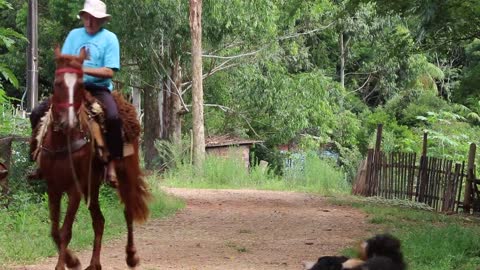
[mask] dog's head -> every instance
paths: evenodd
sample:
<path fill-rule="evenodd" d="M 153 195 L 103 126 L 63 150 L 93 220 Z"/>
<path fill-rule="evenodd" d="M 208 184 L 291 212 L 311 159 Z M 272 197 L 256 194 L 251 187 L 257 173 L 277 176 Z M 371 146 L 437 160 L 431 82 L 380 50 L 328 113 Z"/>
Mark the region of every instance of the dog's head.
<path fill-rule="evenodd" d="M 380 234 L 382 235 L 377 235 L 369 239 L 362 243 L 361 248 L 361 259 L 366 260 L 371 258 L 380 256 L 387 257 L 396 262 L 403 262 L 403 257 L 401 251 L 401 246 L 400 241 L 396 238 L 389 234 Z"/>

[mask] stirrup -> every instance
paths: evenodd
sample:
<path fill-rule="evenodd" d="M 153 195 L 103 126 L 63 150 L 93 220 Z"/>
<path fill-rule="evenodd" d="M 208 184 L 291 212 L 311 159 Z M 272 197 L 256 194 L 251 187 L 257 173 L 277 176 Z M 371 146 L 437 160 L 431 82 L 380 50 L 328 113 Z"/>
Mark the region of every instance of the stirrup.
<path fill-rule="evenodd" d="M 107 167 L 105 169 L 105 183 L 109 186 L 113 188 L 118 188 L 119 185 L 118 180 L 116 173 L 112 174 L 109 173 L 108 164 Z"/>

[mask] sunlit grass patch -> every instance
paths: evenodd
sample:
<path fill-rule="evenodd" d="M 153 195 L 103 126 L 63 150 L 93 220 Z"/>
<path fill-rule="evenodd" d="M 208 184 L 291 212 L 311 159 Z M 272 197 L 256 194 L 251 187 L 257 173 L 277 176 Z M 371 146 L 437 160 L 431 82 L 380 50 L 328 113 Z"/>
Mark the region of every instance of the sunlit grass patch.
<path fill-rule="evenodd" d="M 344 173 L 339 169 L 329 160 L 322 159 L 313 155 L 309 155 L 306 160 L 304 166 L 291 168 L 287 170 L 283 176 L 275 175 L 271 170 L 258 166 L 254 166 L 250 168 L 246 168 L 244 162 L 237 159 L 231 156 L 226 158 L 210 155 L 208 155 L 202 168 L 198 169 L 189 164 L 179 164 L 164 174 L 162 184 L 173 187 L 208 188 L 220 189 L 225 188 L 243 188 L 273 190 L 283 190 L 309 192 L 319 193 L 324 195 L 345 194 L 350 190 L 350 186 L 345 179 Z"/>

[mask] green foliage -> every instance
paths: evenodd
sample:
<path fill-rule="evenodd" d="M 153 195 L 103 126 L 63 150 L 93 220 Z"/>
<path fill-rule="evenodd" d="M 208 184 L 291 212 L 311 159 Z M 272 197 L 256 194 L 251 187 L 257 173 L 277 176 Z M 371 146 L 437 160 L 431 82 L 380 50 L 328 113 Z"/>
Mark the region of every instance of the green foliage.
<path fill-rule="evenodd" d="M 325 195 L 340 194 L 349 192 L 350 186 L 346 179 L 344 174 L 331 160 L 319 158 L 315 152 L 308 152 L 305 156 L 301 155 L 301 159 L 297 159 L 293 166 L 285 170 L 284 180 L 291 189 L 296 190 L 309 191 Z"/>
<path fill-rule="evenodd" d="M 418 151 L 418 144 L 421 142 L 413 131 L 406 126 L 398 123 L 395 117 L 387 112 L 392 110 L 385 108 L 378 107 L 373 113 L 366 113 L 362 116 L 365 118 L 364 123 L 364 130 L 367 134 L 363 135 L 367 138 L 366 147 L 363 149 L 372 148 L 375 146 L 376 138 L 376 131 L 378 124 L 383 124 L 382 141 L 382 150 L 387 152 L 400 151 Z"/>
<path fill-rule="evenodd" d="M 21 192 L 14 195 L 10 203 L 11 207 L 7 208 L 0 208 L 0 226 L 6 233 L 0 234 L 0 267 L 15 264 L 31 263 L 45 257 L 57 255 L 57 251 L 50 236 L 50 227 L 48 205 L 48 199 L 46 194 L 30 194 Z M 100 204 L 105 220 L 104 242 L 118 237 L 126 233 L 126 229 L 123 212 L 123 207 L 120 203 L 114 191 L 110 188 L 102 186 L 101 191 Z M 91 247 L 94 235 L 90 220 L 90 213 L 85 205 L 81 203 L 73 228 L 73 237 L 70 246 L 74 249 Z M 149 182 L 154 198 L 149 206 L 153 218 L 163 217 L 172 213 L 184 206 L 183 202 L 167 195 L 156 186 L 156 179 L 150 178 Z M 66 209 L 66 197 L 62 202 L 62 209 Z M 32 200 L 32 196 L 37 198 Z"/>
<path fill-rule="evenodd" d="M 429 155 L 451 159 L 458 161 L 464 161 L 467 157 L 470 144 L 475 141 L 480 131 L 477 127 L 471 128 L 469 124 L 465 122 L 463 117 L 457 114 L 444 111 L 438 113 L 434 112 L 427 112 L 426 116 L 419 116 L 419 119 L 425 121 L 426 125 L 425 130 L 428 134 L 429 142 Z"/>
<path fill-rule="evenodd" d="M 9 103 L 11 99 L 2 94 L 4 93 L 0 88 L 0 115 L 3 115 L 0 119 L 0 137 L 3 135 L 13 135 L 11 134 L 20 135 L 26 135 L 30 133 L 30 125 L 28 120 L 23 116 L 21 111 L 17 111 L 13 104 Z M 5 98 L 6 102 L 2 102 L 2 98 Z"/>
<path fill-rule="evenodd" d="M 461 79 L 458 89 L 454 94 L 454 100 L 466 104 L 475 106 L 471 101 L 477 101 L 480 97 L 478 89 L 478 86 L 480 82 L 480 39 L 475 39 L 465 48 L 465 52 L 467 60 L 466 66 L 464 69 L 464 75 Z"/>
<path fill-rule="evenodd" d="M 0 83 L 0 105 L 6 103 L 5 96 L 5 90 L 4 81 L 8 82 L 15 88 L 19 88 L 19 83 L 15 75 L 12 70 L 4 61 L 6 55 L 10 52 L 15 51 L 17 43 L 26 40 L 24 36 L 13 29 L 9 27 L 5 27 L 5 23 L 3 21 L 0 25 L 0 47 L 1 51 L 0 56 L 0 72 L 1 76 Z M 13 6 L 9 2 L 5 0 L 0 0 L 0 11 L 7 9 L 11 12 L 13 10 Z"/>
<path fill-rule="evenodd" d="M 410 68 L 409 69 L 409 75 L 408 75 L 411 80 L 409 88 L 417 89 L 421 91 L 431 91 L 434 95 L 438 93 L 436 82 L 438 80 L 443 80 L 445 77 L 445 75 L 441 69 L 435 65 L 431 63 L 429 63 L 425 55 L 412 55 L 409 60 L 408 64 Z"/>

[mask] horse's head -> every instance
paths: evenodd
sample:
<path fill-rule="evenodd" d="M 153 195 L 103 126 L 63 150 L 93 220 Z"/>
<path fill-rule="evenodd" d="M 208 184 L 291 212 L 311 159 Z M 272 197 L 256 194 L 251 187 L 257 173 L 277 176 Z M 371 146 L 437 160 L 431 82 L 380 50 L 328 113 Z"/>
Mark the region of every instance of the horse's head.
<path fill-rule="evenodd" d="M 55 56 L 56 66 L 54 86 L 54 90 L 52 98 L 52 110 L 54 121 L 62 128 L 74 128 L 78 122 L 78 111 L 83 100 L 85 91 L 83 81 L 83 72 L 82 68 L 83 62 L 87 57 L 86 50 L 82 48 L 79 56 L 69 55 L 62 55 L 58 46 L 55 49 Z"/>

